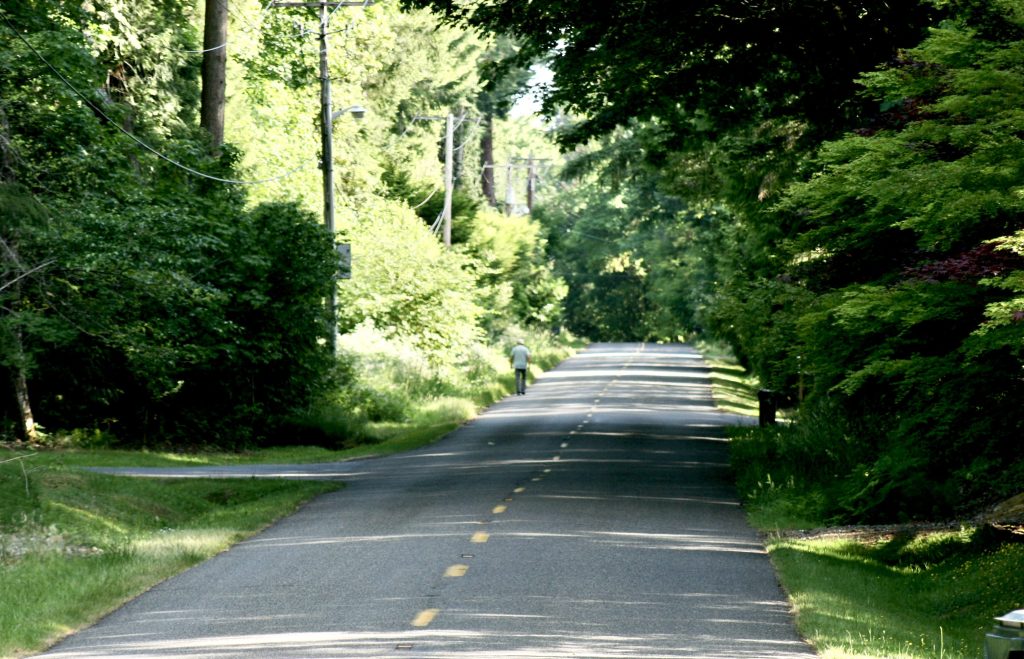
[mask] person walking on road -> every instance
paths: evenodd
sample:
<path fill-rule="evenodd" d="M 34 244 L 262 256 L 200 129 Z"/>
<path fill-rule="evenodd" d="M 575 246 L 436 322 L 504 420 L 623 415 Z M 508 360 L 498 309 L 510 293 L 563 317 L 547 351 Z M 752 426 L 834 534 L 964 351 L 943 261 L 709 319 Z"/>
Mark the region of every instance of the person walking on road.
<path fill-rule="evenodd" d="M 516 395 L 525 395 L 527 374 L 527 370 L 530 363 L 530 352 L 521 338 L 511 350 L 510 361 L 515 373 L 515 383 Z"/>

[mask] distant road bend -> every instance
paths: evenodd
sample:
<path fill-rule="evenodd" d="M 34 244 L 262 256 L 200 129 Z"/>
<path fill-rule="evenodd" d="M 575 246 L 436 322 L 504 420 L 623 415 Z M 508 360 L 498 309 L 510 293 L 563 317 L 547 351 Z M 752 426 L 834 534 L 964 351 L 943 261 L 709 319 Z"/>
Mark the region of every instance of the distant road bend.
<path fill-rule="evenodd" d="M 251 476 L 344 479 L 349 487 L 318 498 L 271 528 L 148 592 L 90 628 L 73 635 L 42 656 L 54 658 L 137 657 L 199 657 L 217 659 L 265 657 L 554 658 L 803 658 L 817 656 L 795 633 L 790 611 L 758 536 L 746 523 L 729 480 L 724 426 L 741 421 L 713 408 L 707 369 L 697 352 L 682 345 L 596 344 L 544 375 L 524 396 L 506 398 L 467 425 L 430 447 L 393 457 L 327 464 L 132 470 L 150 476 Z"/>

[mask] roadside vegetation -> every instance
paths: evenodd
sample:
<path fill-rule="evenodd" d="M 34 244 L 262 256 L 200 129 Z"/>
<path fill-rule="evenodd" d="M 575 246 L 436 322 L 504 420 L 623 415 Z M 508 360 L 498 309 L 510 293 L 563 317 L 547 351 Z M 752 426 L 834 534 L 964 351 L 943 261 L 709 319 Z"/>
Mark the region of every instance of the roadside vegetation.
<path fill-rule="evenodd" d="M 66 447 L 8 447 L 0 449 L 0 657 L 12 657 L 41 650 L 54 640 L 98 618 L 162 580 L 193 566 L 267 526 L 314 496 L 343 487 L 341 483 L 250 479 L 140 479 L 94 474 L 80 468 L 91 466 L 162 466 L 335 461 L 400 452 L 433 442 L 476 414 L 480 408 L 513 391 L 503 351 L 493 350 L 488 359 L 490 379 L 420 382 L 410 376 L 411 367 L 395 356 L 384 362 L 377 353 L 376 371 L 363 365 L 362 396 L 388 398 L 394 408 L 391 421 L 362 419 L 360 425 L 346 419 L 343 436 L 352 438 L 350 447 L 333 449 L 300 444 L 226 452 L 183 452 L 83 448 L 81 439 L 65 438 Z M 573 351 L 568 342 L 543 341 L 536 336 L 531 377 L 556 365 Z"/>
<path fill-rule="evenodd" d="M 316 165 L 319 58 L 294 27 L 310 18 L 306 10 L 240 2 L 228 18 L 232 47 L 226 73 L 231 100 L 218 108 L 200 94 L 204 23 L 202 3 L 184 0 L 153 4 L 116 0 L 104 6 L 42 0 L 0 7 L 0 440 L 18 439 L 30 444 L 158 450 L 243 452 L 270 446 L 314 445 L 331 450 L 397 437 L 407 428 L 451 425 L 474 411 L 463 399 L 490 401 L 500 393 L 501 350 L 522 335 L 539 349 L 556 345 L 566 284 L 552 271 L 540 225 L 519 204 L 501 204 L 472 172 L 481 163 L 533 154 L 549 163 L 544 172 L 555 180 L 561 162 L 542 125 L 508 117 L 527 69 L 509 64 L 487 78 L 483 72 L 516 52 L 512 43 L 441 26 L 432 13 L 386 3 L 339 13 L 349 24 L 333 58 L 336 95 L 370 108 L 363 123 L 347 115 L 336 119 L 334 235 L 324 231 L 322 171 Z M 445 154 L 437 149 L 446 126 L 419 119 L 451 113 L 459 118 L 452 137 L 458 148 L 448 245 L 441 240 Z M 224 114 L 222 137 L 200 120 L 211 108 Z M 361 58 L 336 56 L 347 51 L 369 53 Z M 342 336 L 339 354 L 331 350 L 336 334 Z M 332 287 L 339 303 L 329 309 Z"/>
<path fill-rule="evenodd" d="M 825 659 L 978 659 L 982 654 L 985 633 L 993 627 L 993 618 L 1024 606 L 1024 576 L 1018 567 L 1024 563 L 1024 543 L 989 527 L 979 518 L 901 524 L 838 526 L 830 502 L 841 496 L 841 488 L 829 475 L 837 468 L 836 457 L 827 455 L 828 438 L 815 437 L 796 421 L 767 428 L 735 428 L 731 443 L 732 463 L 740 495 L 751 523 L 761 531 L 777 573 L 796 610 L 798 629 Z M 757 409 L 757 382 L 722 349 L 701 345 L 711 368 L 716 400 L 721 408 L 729 411 Z"/>
<path fill-rule="evenodd" d="M 71 435 L 88 445 L 237 451 L 302 442 L 334 450 L 400 432 L 404 422 L 430 426 L 461 415 L 461 390 L 485 396 L 498 371 L 487 351 L 526 331 L 532 340 L 562 328 L 593 341 L 666 340 L 694 334 L 725 343 L 763 386 L 798 405 L 796 431 L 829 482 L 821 514 L 848 523 L 959 516 L 1018 494 L 1024 473 L 1017 439 L 1024 434 L 1024 186 L 1022 137 L 1024 18 L 1017 0 L 861 0 L 857 7 L 835 12 L 812 0 L 721 0 L 683 10 L 659 0 L 639 16 L 629 2 L 595 14 L 580 0 L 537 0 L 518 10 L 445 0 L 406 0 L 347 11 L 332 63 L 333 94 L 370 108 L 361 124 L 339 107 L 334 136 L 334 236 L 325 233 L 314 114 L 321 76 L 304 8 L 241 4 L 227 21 L 233 41 L 222 141 L 210 128 L 200 69 L 214 59 L 201 42 L 208 17 L 194 0 L 104 5 L 35 0 L 0 8 L 0 433 L 43 444 Z M 511 112 L 540 61 L 554 78 L 541 88 L 546 121 L 515 118 Z M 331 352 L 336 327 L 342 336 L 340 358 Z M 405 398 L 432 397 L 413 411 Z"/>
<path fill-rule="evenodd" d="M 12 657 L 39 651 L 57 639 L 99 618 L 157 583 L 224 550 L 291 511 L 310 497 L 339 488 L 339 483 L 247 479 L 215 480 L 182 479 L 172 480 L 138 479 L 94 474 L 68 466 L 63 452 L 23 454 L 0 450 L 0 527 L 0 657 Z M 104 457 L 79 452 L 73 461 L 104 462 Z M 171 455 L 160 462 L 173 462 Z"/>
<path fill-rule="evenodd" d="M 759 381 L 737 362 L 730 349 L 722 344 L 698 339 L 694 345 L 701 353 L 710 370 L 710 378 L 715 405 L 723 411 L 746 416 L 758 416 L 759 412 L 757 392 Z"/>

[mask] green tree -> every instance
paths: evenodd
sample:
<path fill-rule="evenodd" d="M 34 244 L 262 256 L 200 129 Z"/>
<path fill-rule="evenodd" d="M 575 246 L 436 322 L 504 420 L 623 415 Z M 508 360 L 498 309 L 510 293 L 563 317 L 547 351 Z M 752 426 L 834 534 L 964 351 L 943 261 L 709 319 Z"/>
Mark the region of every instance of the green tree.
<path fill-rule="evenodd" d="M 0 80 L 0 113 L 4 118 L 4 177 L 19 182 L 24 192 L 5 191 L 6 197 L 28 199 L 47 210 L 45 223 L 17 211 L 28 204 L 5 204 L 4 243 L 17 246 L 16 269 L 32 274 L 31 263 L 47 263 L 46 277 L 13 275 L 4 339 L 2 363 L 16 374 L 34 374 L 33 412 L 50 428 L 103 427 L 117 431 L 124 441 L 243 445 L 312 400 L 327 383 L 331 360 L 322 344 L 325 328 L 322 300 L 332 281 L 335 251 L 315 219 L 286 204 L 246 210 L 246 194 L 238 187 L 195 174 L 201 169 L 216 177 L 234 178 L 238 151 L 226 144 L 217 160 L 208 157 L 208 138 L 197 125 L 197 76 L 181 51 L 195 46 L 191 9 L 185 4 L 78 6 L 43 2 L 22 4 L 4 13 L 4 73 Z"/>
<path fill-rule="evenodd" d="M 819 129 L 843 124 L 854 90 L 853 79 L 862 70 L 889 57 L 895 47 L 913 39 L 927 22 L 929 5 L 923 2 L 899 3 L 868 0 L 829 6 L 810 0 L 786 3 L 726 0 L 685 7 L 669 0 L 618 3 L 600 6 L 581 0 L 543 0 L 524 4 L 513 2 L 464 3 L 453 0 L 405 0 L 404 6 L 432 7 L 452 21 L 515 37 L 521 44 L 520 61 L 527 62 L 550 55 L 555 81 L 545 101 L 550 113 L 560 108 L 581 115 L 585 120 L 563 139 L 576 144 L 625 124 L 631 119 L 659 118 L 670 123 L 670 130 L 681 136 L 695 129 L 711 133 L 749 122 L 754 117 L 781 115 L 800 117 Z"/>
<path fill-rule="evenodd" d="M 438 365 L 453 363 L 481 337 L 478 319 L 482 312 L 478 304 L 475 282 L 466 259 L 455 251 L 445 250 L 421 220 L 408 208 L 394 202 L 368 200 L 362 206 L 363 214 L 342 226 L 342 230 L 353 245 L 352 278 L 341 284 L 339 298 L 339 329 L 344 332 L 363 324 L 371 324 L 386 337 L 408 340 Z"/>
<path fill-rule="evenodd" d="M 1014 493 L 1022 467 L 1011 448 L 1024 427 L 1020 406 L 1023 329 L 1018 283 L 1024 264 L 1016 247 L 1024 210 L 1019 193 L 1024 147 L 1017 133 L 1024 82 L 1018 64 L 1024 51 L 1024 17 L 1014 3 L 963 3 L 959 19 L 942 23 L 920 46 L 905 51 L 895 63 L 863 77 L 868 95 L 881 103 L 874 122 L 822 149 L 815 176 L 791 187 L 778 210 L 778 225 L 791 227 L 778 277 L 814 299 L 810 304 L 771 316 L 771 331 L 780 335 L 771 348 L 747 345 L 752 354 L 789 353 L 779 370 L 793 372 L 793 355 L 800 355 L 811 383 L 811 399 L 840 403 L 848 416 L 866 421 L 861 465 L 851 469 L 843 502 L 849 512 L 864 517 L 943 514 L 955 506 Z M 750 303 L 741 305 L 743 314 L 756 311 Z M 763 293 L 772 285 L 767 279 L 758 288 Z"/>

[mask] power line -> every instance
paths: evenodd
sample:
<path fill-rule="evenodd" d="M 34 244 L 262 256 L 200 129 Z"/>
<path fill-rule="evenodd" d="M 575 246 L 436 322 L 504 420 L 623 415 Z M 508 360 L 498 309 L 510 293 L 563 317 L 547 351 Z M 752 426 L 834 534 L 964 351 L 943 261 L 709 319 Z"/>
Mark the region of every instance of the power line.
<path fill-rule="evenodd" d="M 110 117 L 88 97 L 80 91 L 33 46 L 10 22 L 6 16 L 0 15 L 9 28 L 22 43 L 60 79 L 62 83 L 78 96 L 95 112 L 143 149 L 151 153 L 160 159 L 172 165 L 196 176 L 206 179 L 228 184 L 243 185 L 254 185 L 272 182 L 285 178 L 302 169 L 309 168 L 309 164 L 302 165 L 278 175 L 264 179 L 254 180 L 226 179 L 202 172 L 173 159 L 159 151 L 131 133 Z"/>
<path fill-rule="evenodd" d="M 249 32 L 251 33 L 260 29 L 250 21 L 248 19 L 245 15 L 237 12 L 233 9 L 233 5 L 228 5 L 228 0 L 221 0 L 232 16 L 239 20 L 249 27 Z M 256 17 L 257 22 L 262 22 L 263 17 L 267 12 L 273 3 L 273 0 L 268 0 L 263 6 L 260 12 Z"/>
<path fill-rule="evenodd" d="M 255 26 L 243 15 L 233 10 L 231 6 L 227 4 L 228 0 L 222 0 L 222 5 L 226 7 L 231 15 L 245 24 L 249 28 L 248 33 L 256 32 L 259 28 Z M 173 49 L 177 52 L 189 54 L 203 54 L 226 48 L 228 44 L 227 41 L 219 45 L 199 50 Z M 257 20 L 262 20 L 263 16 L 270 7 L 274 0 L 269 0 L 257 16 Z"/>
<path fill-rule="evenodd" d="M 328 21 L 342 6 L 359 6 L 358 3 L 350 3 L 338 2 L 335 7 L 327 18 Z M 370 5 L 374 4 L 373 0 L 363 0 L 361 6 L 364 10 Z M 345 29 L 348 30 L 354 25 L 355 21 L 353 17 Z"/>
<path fill-rule="evenodd" d="M 414 211 L 420 208 L 426 204 L 441 188 L 438 184 L 433 190 L 424 200 L 412 208 Z"/>
<path fill-rule="evenodd" d="M 200 50 L 194 50 L 178 49 L 175 51 L 188 54 L 204 54 L 210 52 L 216 51 L 227 47 L 227 42 L 223 43 L 223 44 L 209 48 Z"/>

